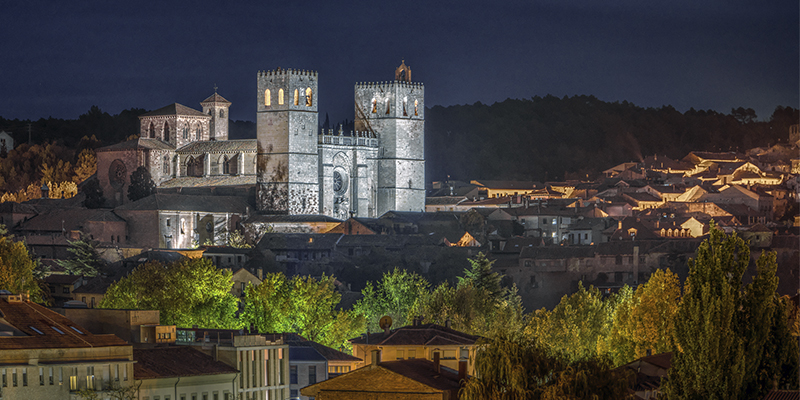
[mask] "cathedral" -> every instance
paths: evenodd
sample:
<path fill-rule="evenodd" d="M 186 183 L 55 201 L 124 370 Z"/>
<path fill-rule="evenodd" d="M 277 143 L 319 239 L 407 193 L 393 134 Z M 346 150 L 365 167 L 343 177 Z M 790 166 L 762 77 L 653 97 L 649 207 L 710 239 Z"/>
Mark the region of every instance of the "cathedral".
<path fill-rule="evenodd" d="M 257 139 L 228 140 L 228 113 L 231 103 L 216 93 L 201 102 L 202 112 L 176 103 L 140 116 L 139 138 L 98 149 L 98 177 L 109 205 L 117 206 L 128 202 L 127 193 L 131 173 L 141 166 L 147 168 L 158 188 L 255 187 L 255 207 L 261 212 L 275 214 L 321 214 L 341 219 L 352 216 L 377 217 L 388 211 L 425 211 L 424 114 L 424 85 L 411 81 L 411 69 L 403 63 L 396 69 L 393 81 L 355 84 L 355 131 L 345 132 L 340 129 L 320 132 L 318 113 L 318 74 L 312 71 L 284 69 L 257 72 Z"/>

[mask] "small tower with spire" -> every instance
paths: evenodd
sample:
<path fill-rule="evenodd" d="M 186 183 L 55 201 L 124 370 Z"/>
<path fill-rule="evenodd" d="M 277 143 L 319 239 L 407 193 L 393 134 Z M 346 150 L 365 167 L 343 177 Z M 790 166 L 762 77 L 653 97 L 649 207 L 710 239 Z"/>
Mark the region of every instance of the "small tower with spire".
<path fill-rule="evenodd" d="M 203 107 L 203 112 L 211 116 L 209 140 L 228 140 L 229 124 L 229 108 L 232 103 L 227 100 L 218 94 L 216 84 L 214 87 L 214 94 L 199 104 Z"/>

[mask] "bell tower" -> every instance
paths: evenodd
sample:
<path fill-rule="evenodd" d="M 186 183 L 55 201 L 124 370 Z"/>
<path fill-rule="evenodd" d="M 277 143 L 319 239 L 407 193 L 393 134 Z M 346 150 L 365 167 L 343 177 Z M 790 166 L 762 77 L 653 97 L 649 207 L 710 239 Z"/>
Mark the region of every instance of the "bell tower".
<path fill-rule="evenodd" d="M 319 214 L 318 133 L 317 72 L 301 70 L 279 69 L 269 71 L 259 71 L 257 76 L 257 206 L 259 210 L 271 213 L 296 215 L 301 214 Z"/>
<path fill-rule="evenodd" d="M 384 82 L 360 83 L 355 86 L 355 130 L 364 131 L 377 136 L 380 142 L 377 159 L 376 178 L 376 215 L 379 216 L 388 211 L 424 211 L 425 207 L 424 117 L 424 87 L 422 83 L 411 82 L 411 69 L 404 62 L 395 70 L 394 81 Z"/>
<path fill-rule="evenodd" d="M 203 107 L 203 113 L 211 115 L 209 140 L 228 140 L 229 115 L 228 113 L 231 102 L 218 95 L 215 87 L 215 93 L 199 104 Z"/>

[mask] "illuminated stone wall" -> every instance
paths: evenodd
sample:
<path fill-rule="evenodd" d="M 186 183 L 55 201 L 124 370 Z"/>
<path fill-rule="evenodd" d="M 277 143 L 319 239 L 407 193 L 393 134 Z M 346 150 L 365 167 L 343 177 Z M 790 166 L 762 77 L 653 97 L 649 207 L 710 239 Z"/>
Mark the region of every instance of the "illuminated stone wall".
<path fill-rule="evenodd" d="M 355 130 L 369 132 L 380 139 L 377 164 L 375 171 L 376 191 L 376 216 L 391 210 L 402 211 L 424 211 L 425 205 L 424 119 L 424 86 L 420 83 L 394 81 L 390 82 L 357 84 L 355 88 Z"/>
<path fill-rule="evenodd" d="M 258 73 L 257 141 L 258 145 L 257 176 L 257 208 L 262 211 L 293 214 L 319 214 L 319 187 L 317 137 L 318 124 L 317 103 L 317 76 L 316 72 L 293 70 L 278 70 L 272 71 L 262 71 Z"/>

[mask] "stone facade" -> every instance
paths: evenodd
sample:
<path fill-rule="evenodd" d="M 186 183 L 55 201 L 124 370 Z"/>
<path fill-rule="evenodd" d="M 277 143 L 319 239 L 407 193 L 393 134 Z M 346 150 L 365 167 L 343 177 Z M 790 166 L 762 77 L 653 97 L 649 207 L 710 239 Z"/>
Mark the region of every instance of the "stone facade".
<path fill-rule="evenodd" d="M 355 131 L 346 136 L 342 130 L 313 133 L 318 123 L 317 104 L 314 95 L 319 78 L 316 72 L 289 70 L 262 71 L 258 73 L 258 110 L 257 121 L 258 143 L 258 209 L 272 213 L 309 214 L 319 213 L 341 219 L 352 216 L 376 217 L 388 211 L 424 211 L 425 202 L 424 123 L 424 88 L 422 84 L 410 82 L 410 68 L 403 63 L 396 72 L 394 82 L 360 83 L 355 86 Z"/>
<path fill-rule="evenodd" d="M 148 169 L 157 187 L 240 186 L 256 185 L 256 208 L 267 213 L 295 215 L 321 214 L 341 219 L 351 217 L 377 217 L 388 211 L 425 211 L 424 113 L 424 86 L 410 81 L 411 69 L 403 63 L 395 72 L 395 82 L 361 83 L 355 86 L 355 132 L 334 131 L 318 132 L 318 74 L 312 71 L 283 69 L 257 72 L 257 140 L 228 140 L 228 114 L 231 103 L 215 93 L 201 103 L 203 112 L 176 103 L 140 116 L 140 139 L 98 149 L 98 177 L 110 207 L 128 203 L 127 194 L 131 173 L 142 165 Z"/>

